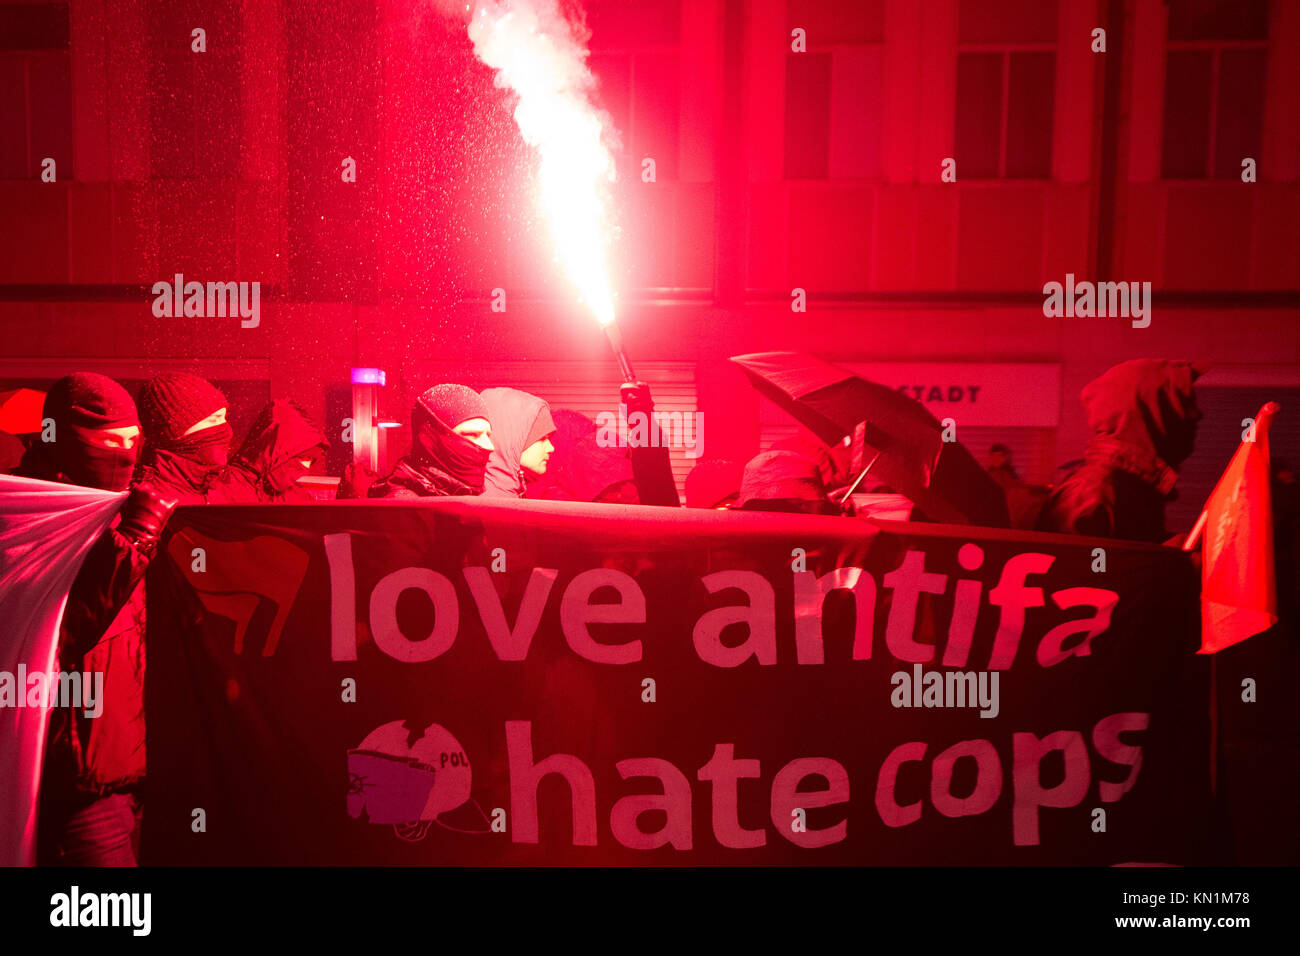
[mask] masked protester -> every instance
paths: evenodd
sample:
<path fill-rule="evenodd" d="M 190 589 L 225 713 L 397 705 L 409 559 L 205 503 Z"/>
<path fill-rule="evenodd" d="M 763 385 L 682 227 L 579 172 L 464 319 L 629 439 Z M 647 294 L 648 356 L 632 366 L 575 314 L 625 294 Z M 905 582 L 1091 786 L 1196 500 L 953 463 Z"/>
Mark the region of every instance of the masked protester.
<path fill-rule="evenodd" d="M 511 388 L 491 388 L 483 391 L 482 395 L 492 427 L 492 451 L 486 468 L 484 497 L 525 498 L 527 484 L 546 473 L 550 456 L 556 450 L 549 437 L 557 431 L 548 404 L 539 397 Z"/>
<path fill-rule="evenodd" d="M 142 626 L 144 605 L 140 584 L 174 502 L 149 485 L 137 485 L 126 499 L 113 525 L 93 544 L 71 588 L 60 625 L 55 670 L 103 675 L 100 712 L 88 718 L 83 707 L 51 707 L 39 807 L 38 861 L 47 865 L 134 865 L 138 859 L 139 789 L 145 770 L 145 735 L 143 719 L 144 648 Z M 140 427 L 133 400 L 119 384 L 101 375 L 78 373 L 57 381 L 46 395 L 42 417 L 54 421 L 53 441 L 34 444 L 16 474 L 119 492 L 126 489 L 137 456 Z"/>
<path fill-rule="evenodd" d="M 432 387 L 418 398 L 412 412 L 413 443 L 409 454 L 399 460 L 390 474 L 368 488 L 368 498 L 408 498 L 480 494 L 484 491 L 485 471 L 493 446 L 487 407 L 478 393 L 463 385 L 448 383 Z"/>
<path fill-rule="evenodd" d="M 329 446 L 324 434 L 298 404 L 290 400 L 276 400 L 265 407 L 256 418 L 244 443 L 229 465 L 212 480 L 207 493 L 207 501 L 214 504 L 312 502 L 314 497 L 297 483 L 324 454 Z"/>
<path fill-rule="evenodd" d="M 139 454 L 138 443 L 140 427 L 135 405 L 124 388 L 108 377 L 92 373 L 75 373 L 57 381 L 45 396 L 42 419 L 54 422 L 52 441 L 39 440 L 25 453 L 16 475 L 122 492 L 128 487 Z"/>
<path fill-rule="evenodd" d="M 233 432 L 226 420 L 227 404 L 225 396 L 204 378 L 188 373 L 172 373 L 154 377 L 139 391 L 140 409 L 146 442 L 141 479 L 159 487 L 183 504 L 205 503 L 209 485 L 216 474 L 226 465 Z"/>
<path fill-rule="evenodd" d="M 1142 359 L 1119 364 L 1088 384 L 1080 394 L 1094 434 L 1086 446 L 1083 464 L 1057 487 L 1044 506 L 1036 524 L 1038 530 L 1163 543 L 1169 536 L 1165 528 L 1165 506 L 1173 497 L 1179 467 L 1191 454 L 1200 416 L 1192 385 L 1209 365 Z"/>

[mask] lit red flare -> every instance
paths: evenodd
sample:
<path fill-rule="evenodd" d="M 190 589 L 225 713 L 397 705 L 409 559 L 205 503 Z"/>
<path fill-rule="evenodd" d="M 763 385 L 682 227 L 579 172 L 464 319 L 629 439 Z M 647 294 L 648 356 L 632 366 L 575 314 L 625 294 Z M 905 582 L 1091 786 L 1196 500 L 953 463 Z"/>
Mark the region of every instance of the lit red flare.
<path fill-rule="evenodd" d="M 606 191 L 616 176 L 613 158 L 603 140 L 606 126 L 603 115 L 590 101 L 594 80 L 586 62 L 588 50 L 553 0 L 526 2 L 479 0 L 471 6 L 468 31 L 478 58 L 497 71 L 495 84 L 513 90 L 519 98 L 513 115 L 525 141 L 537 150 L 540 160 L 538 196 L 556 240 L 559 260 L 602 326 L 614 321 L 613 297 L 607 266 L 610 231 Z"/>

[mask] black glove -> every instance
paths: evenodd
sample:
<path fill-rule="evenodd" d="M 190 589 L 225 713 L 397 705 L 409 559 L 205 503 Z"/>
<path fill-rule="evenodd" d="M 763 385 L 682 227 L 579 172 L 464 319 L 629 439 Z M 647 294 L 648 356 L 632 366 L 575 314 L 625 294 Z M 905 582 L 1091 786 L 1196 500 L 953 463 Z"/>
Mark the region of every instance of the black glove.
<path fill-rule="evenodd" d="M 120 512 L 120 521 L 117 531 L 137 545 L 151 545 L 155 543 L 176 505 L 177 500 L 166 500 L 158 488 L 147 482 L 132 487 L 129 495 Z"/>
<path fill-rule="evenodd" d="M 679 507 L 680 503 L 671 466 L 670 453 L 666 445 L 658 444 L 649 447 L 637 444 L 629 447 L 628 457 L 632 466 L 640 504 Z M 649 421 L 653 419 L 654 405 L 648 385 L 639 381 L 632 383 L 624 383 L 620 389 L 620 399 L 626 407 L 630 428 L 637 424 L 632 417 L 640 411 Z"/>
<path fill-rule="evenodd" d="M 654 405 L 648 385 L 643 382 L 623 383 L 620 388 L 620 400 L 627 407 L 629 415 L 635 411 L 642 411 L 648 416 L 653 414 Z"/>

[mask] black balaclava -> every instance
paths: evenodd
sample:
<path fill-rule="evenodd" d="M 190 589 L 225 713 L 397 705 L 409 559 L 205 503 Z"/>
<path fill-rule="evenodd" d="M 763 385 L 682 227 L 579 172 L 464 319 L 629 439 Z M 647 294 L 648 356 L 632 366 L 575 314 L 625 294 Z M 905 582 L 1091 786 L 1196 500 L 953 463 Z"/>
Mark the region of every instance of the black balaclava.
<path fill-rule="evenodd" d="M 105 376 L 93 373 L 75 373 L 56 381 L 47 394 L 43 406 L 43 417 L 54 421 L 54 440 L 43 449 L 57 475 L 75 484 L 112 491 L 122 491 L 128 487 L 138 454 L 138 448 L 105 448 L 91 443 L 91 433 L 98 430 L 139 425 L 136 407 L 129 394 L 120 384 Z"/>
<path fill-rule="evenodd" d="M 172 373 L 154 377 L 140 391 L 140 405 L 146 442 L 145 465 L 154 467 L 165 480 L 181 489 L 187 487 L 201 495 L 213 474 L 227 463 L 233 430 L 227 422 L 186 435 L 186 430 L 228 405 L 224 394 L 205 379 L 188 373 Z"/>
<path fill-rule="evenodd" d="M 310 473 L 311 465 L 302 465 L 301 460 L 310 459 L 314 461 L 319 458 L 323 450 L 323 445 L 302 451 L 298 457 L 293 457 L 285 460 L 268 471 L 263 478 L 266 489 L 273 494 L 283 495 L 298 486 L 299 480 Z"/>
<path fill-rule="evenodd" d="M 227 463 L 229 450 L 233 437 L 233 427 L 228 423 L 221 423 L 172 440 L 157 442 L 155 447 L 194 462 L 209 469 L 220 468 Z"/>
<path fill-rule="evenodd" d="M 474 418 L 488 419 L 487 408 L 480 396 L 469 387 L 453 384 L 442 384 L 429 389 L 416 400 L 412 416 L 414 438 L 411 456 L 417 466 L 442 472 L 467 488 L 470 494 L 482 494 L 484 487 L 485 471 L 491 452 L 453 431 L 457 425 Z"/>

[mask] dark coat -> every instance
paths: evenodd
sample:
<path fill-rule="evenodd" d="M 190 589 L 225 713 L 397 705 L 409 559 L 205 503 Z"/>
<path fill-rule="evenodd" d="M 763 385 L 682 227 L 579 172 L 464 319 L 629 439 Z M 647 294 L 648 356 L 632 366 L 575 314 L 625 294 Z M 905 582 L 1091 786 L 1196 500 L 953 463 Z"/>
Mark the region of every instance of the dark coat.
<path fill-rule="evenodd" d="M 1194 400 L 1193 383 L 1198 374 L 1190 363 L 1135 359 L 1113 368 L 1084 388 L 1081 397 L 1094 435 L 1087 444 L 1083 464 L 1053 491 L 1038 518 L 1037 530 L 1163 543 L 1170 536 L 1165 527 L 1165 504 L 1172 498 L 1179 465 L 1190 455 L 1200 414 Z"/>
<path fill-rule="evenodd" d="M 84 708 L 52 707 L 43 775 L 42 792 L 66 795 L 73 790 L 99 795 L 128 788 L 143 778 L 145 770 L 144 681 L 145 670 L 143 578 L 151 556 L 143 552 L 113 527 L 106 530 L 93 545 L 72 584 L 60 625 L 55 670 L 104 674 L 102 712 L 95 719 L 84 716 Z M 25 477 L 61 480 L 31 467 L 14 472 Z"/>
<path fill-rule="evenodd" d="M 431 463 L 423 463 L 408 455 L 400 459 L 388 476 L 369 486 L 367 498 L 393 498 L 404 499 L 426 497 L 465 495 L 476 495 L 477 491 Z"/>
<path fill-rule="evenodd" d="M 600 443 L 596 422 L 579 413 L 566 409 L 555 409 L 552 415 L 557 431 L 550 437 L 555 450 L 551 456 L 546 473 L 528 484 L 527 495 L 529 499 L 580 501 L 588 502 L 601 500 L 613 489 L 635 491 L 633 470 L 625 448 L 608 447 Z M 636 503 L 634 497 L 624 503 Z"/>
<path fill-rule="evenodd" d="M 113 528 L 100 538 L 71 589 L 61 631 L 57 666 L 60 670 L 104 673 L 103 710 L 97 718 L 86 718 L 82 708 L 52 708 L 45 769 L 47 785 L 70 780 L 77 790 L 98 795 L 126 789 L 142 780 L 146 770 L 144 690 L 146 653 L 144 636 L 145 606 L 143 579 L 149 560 Z"/>

